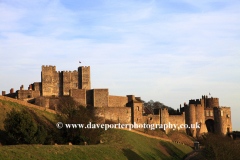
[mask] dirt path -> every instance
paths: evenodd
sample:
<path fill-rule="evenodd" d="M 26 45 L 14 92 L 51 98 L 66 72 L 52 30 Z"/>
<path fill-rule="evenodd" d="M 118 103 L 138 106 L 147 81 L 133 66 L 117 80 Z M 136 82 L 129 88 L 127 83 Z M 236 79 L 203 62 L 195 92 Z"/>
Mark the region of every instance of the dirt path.
<path fill-rule="evenodd" d="M 188 155 L 188 156 L 183 159 L 185 160 L 201 160 L 205 159 L 201 153 L 202 151 L 202 149 L 201 149 L 197 151 L 194 151 Z"/>
<path fill-rule="evenodd" d="M 141 132 L 139 131 L 134 130 L 132 129 L 130 130 L 126 128 L 127 129 L 123 128 L 125 129 L 121 128 L 116 128 L 119 129 L 126 130 L 132 132 L 142 135 L 148 137 L 157 139 L 171 142 L 173 141 L 170 139 L 163 138 L 156 136 L 149 135 Z"/>

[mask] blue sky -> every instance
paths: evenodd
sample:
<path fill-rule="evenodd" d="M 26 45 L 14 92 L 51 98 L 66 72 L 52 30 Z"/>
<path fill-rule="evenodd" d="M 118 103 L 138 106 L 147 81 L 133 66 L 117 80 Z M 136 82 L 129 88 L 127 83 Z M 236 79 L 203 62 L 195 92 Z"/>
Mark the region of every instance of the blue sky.
<path fill-rule="evenodd" d="M 21 0 L 0 0 L 0 89 L 9 92 L 10 88 L 17 90 L 23 84 L 26 89 L 29 84 L 41 81 L 41 65 L 55 65 L 58 71 L 67 70 L 76 70 L 81 60 L 83 66 L 91 66 L 91 72 L 92 88 L 109 88 L 110 94 L 122 96 L 132 94 L 142 97 L 144 101 L 152 100 L 161 102 L 176 109 L 182 104 L 190 99 L 196 99 L 210 92 L 213 97 L 218 97 L 220 101 L 220 106 L 230 106 L 232 111 L 232 119 L 233 129 L 240 129 L 239 117 L 240 109 L 240 12 L 240 2 L 236 0 L 195 1 L 185 0 L 180 1 L 142 0 L 98 0 L 93 1 L 37 0 L 33 1 Z"/>

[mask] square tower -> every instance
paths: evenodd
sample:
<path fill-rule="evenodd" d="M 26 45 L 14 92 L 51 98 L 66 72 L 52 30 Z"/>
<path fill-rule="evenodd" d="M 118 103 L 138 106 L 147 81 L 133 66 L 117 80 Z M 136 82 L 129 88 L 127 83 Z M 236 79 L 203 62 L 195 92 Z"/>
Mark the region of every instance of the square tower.
<path fill-rule="evenodd" d="M 81 89 L 91 89 L 91 85 L 90 74 L 90 66 L 81 66 L 78 68 L 79 78 L 78 76 L 79 83 L 78 81 L 79 85 L 78 88 Z"/>

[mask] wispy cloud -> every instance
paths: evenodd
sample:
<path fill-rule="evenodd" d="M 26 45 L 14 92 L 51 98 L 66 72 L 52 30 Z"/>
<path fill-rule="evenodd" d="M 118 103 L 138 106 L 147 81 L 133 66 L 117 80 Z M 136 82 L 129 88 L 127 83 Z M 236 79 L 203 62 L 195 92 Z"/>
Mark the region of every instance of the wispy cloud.
<path fill-rule="evenodd" d="M 92 88 L 110 88 L 110 94 L 119 95 L 135 94 L 145 100 L 157 100 L 175 108 L 181 103 L 192 98 L 200 98 L 202 94 L 206 94 L 210 91 L 213 95 L 220 98 L 220 105 L 231 106 L 234 111 L 232 116 L 235 128 L 237 119 L 235 114 L 240 112 L 238 106 L 239 102 L 240 58 L 240 13 L 239 9 L 240 5 L 239 1 L 158 1 L 132 0 L 114 1 L 110 0 L 94 1 L 67 1 L 63 0 L 25 1 L 0 1 L 0 68 L 0 89 L 8 91 L 13 87 L 17 90 L 22 83 L 26 86 L 35 81 L 40 81 L 41 65 L 56 65 L 58 70 L 77 70 L 79 60 L 85 65 L 91 65 Z"/>

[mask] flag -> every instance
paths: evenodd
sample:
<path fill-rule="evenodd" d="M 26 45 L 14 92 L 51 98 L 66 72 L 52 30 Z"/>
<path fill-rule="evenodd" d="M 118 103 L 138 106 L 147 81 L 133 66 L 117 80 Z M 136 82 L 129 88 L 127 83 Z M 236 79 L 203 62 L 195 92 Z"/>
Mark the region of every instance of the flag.
<path fill-rule="evenodd" d="M 209 94 L 211 97 L 210 91 Z"/>
<path fill-rule="evenodd" d="M 80 60 L 79 63 L 81 63 Z"/>

